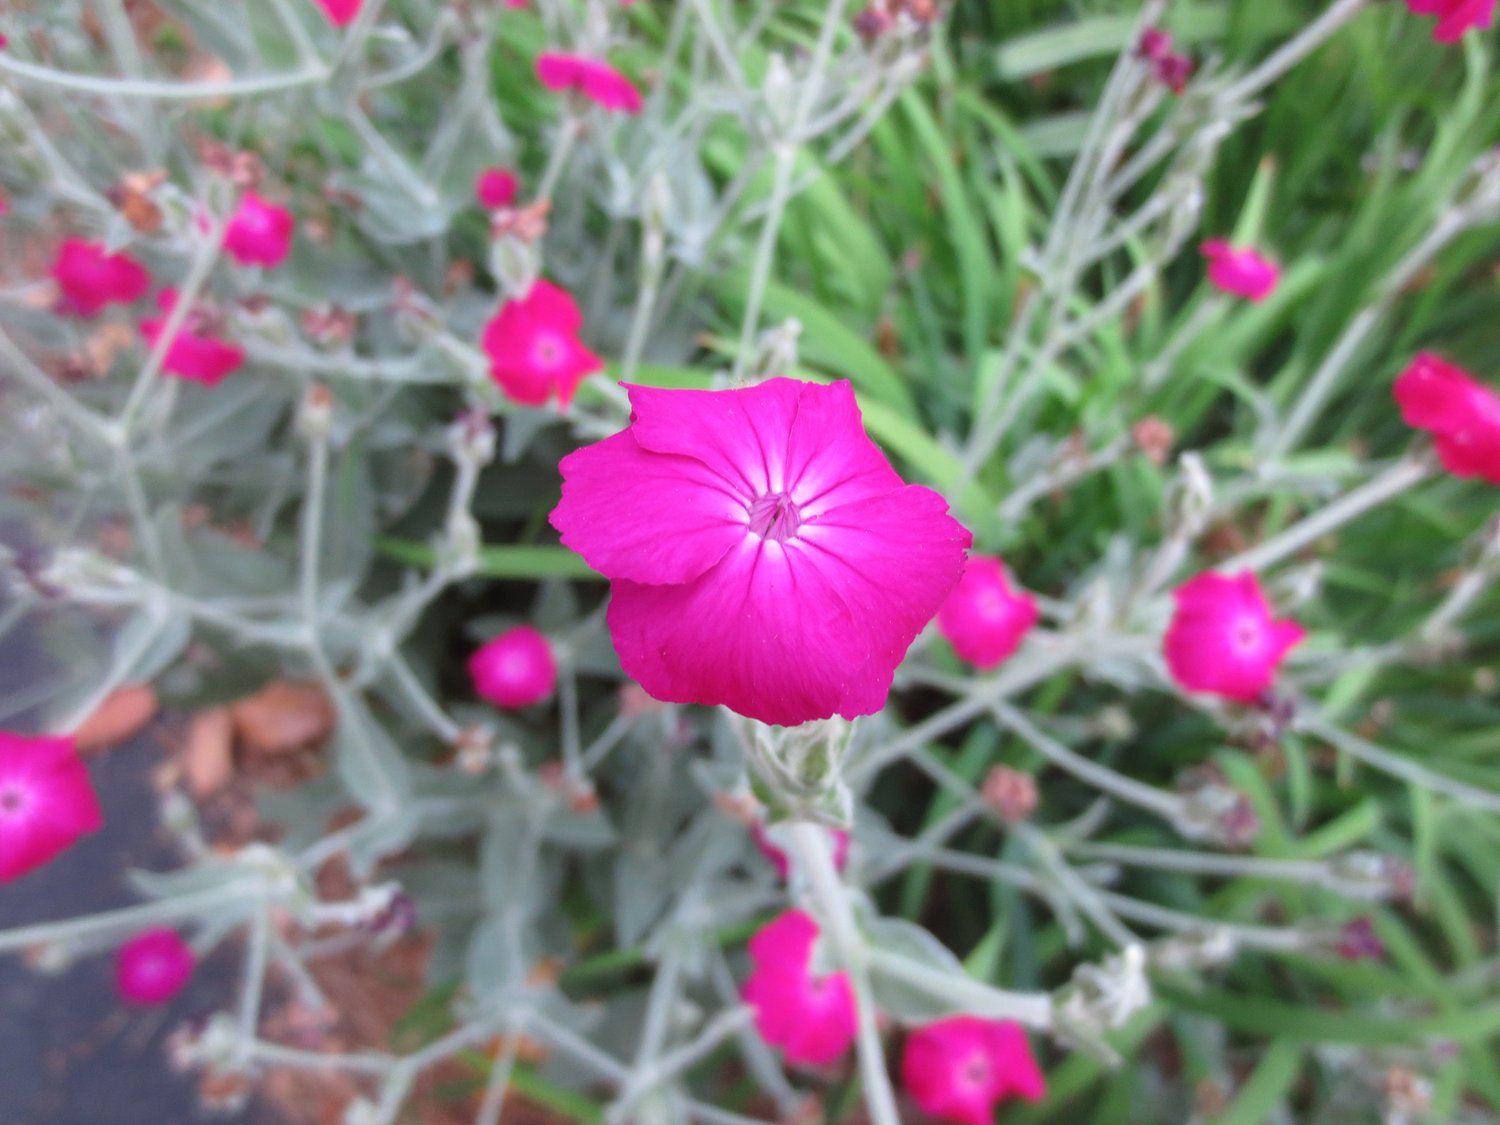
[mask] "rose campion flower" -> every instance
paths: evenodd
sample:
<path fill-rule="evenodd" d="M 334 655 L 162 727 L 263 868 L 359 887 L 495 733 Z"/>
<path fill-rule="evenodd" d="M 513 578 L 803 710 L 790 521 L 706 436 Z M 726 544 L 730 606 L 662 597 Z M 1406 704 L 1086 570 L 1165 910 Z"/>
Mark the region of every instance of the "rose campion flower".
<path fill-rule="evenodd" d="M 352 23 L 357 16 L 362 4 L 362 0 L 314 0 L 322 9 L 330 23 L 336 27 L 344 27 Z"/>
<path fill-rule="evenodd" d="M 1029 594 L 1010 590 L 1001 559 L 974 555 L 969 559 L 963 577 L 942 605 L 938 617 L 939 629 L 960 657 L 981 669 L 993 668 L 1011 656 L 1039 618 L 1035 602 Z"/>
<path fill-rule="evenodd" d="M 71 238 L 63 242 L 50 273 L 62 292 L 61 311 L 86 317 L 95 315 L 109 303 L 131 303 L 143 297 L 151 286 L 150 274 L 138 261 L 125 252 L 107 253 L 102 244 Z"/>
<path fill-rule="evenodd" d="M 1172 593 L 1177 606 L 1164 640 L 1165 659 L 1173 679 L 1187 691 L 1216 694 L 1239 702 L 1253 702 L 1271 685 L 1277 669 L 1288 652 L 1305 638 L 1305 630 L 1290 620 L 1276 621 L 1253 573 L 1246 571 L 1234 576 L 1211 573 L 1199 574 Z"/>
<path fill-rule="evenodd" d="M 477 694 L 502 709 L 517 709 L 533 705 L 547 699 L 555 688 L 557 672 L 554 656 L 546 638 L 531 626 L 519 626 L 496 636 L 474 652 L 467 666 Z"/>
<path fill-rule="evenodd" d="M 582 344 L 577 335 L 584 321 L 573 296 L 550 282 L 540 279 L 523 298 L 507 300 L 484 328 L 481 344 L 491 363 L 490 375 L 510 399 L 525 405 L 542 406 L 553 396 L 566 408 L 584 377 L 605 367 L 601 359 Z"/>
<path fill-rule="evenodd" d="M 1397 379 L 1392 390 L 1407 424 L 1431 433 L 1439 460 L 1450 473 L 1463 478 L 1479 477 L 1493 484 L 1500 484 L 1500 393 L 1474 379 L 1464 369 L 1431 353 L 1420 353 Z"/>
<path fill-rule="evenodd" d="M 994 1125 L 997 1104 L 1014 1096 L 1033 1103 L 1045 1097 L 1045 1079 L 1033 1055 L 1024 1029 L 1013 1022 L 961 1016 L 943 1019 L 915 1030 L 906 1039 L 901 1062 L 902 1085 L 920 1109 L 937 1120 L 962 1125 Z"/>
<path fill-rule="evenodd" d="M 769 830 L 762 820 L 757 819 L 752 822 L 751 833 L 758 850 L 773 866 L 782 879 L 787 878 L 790 868 L 788 853 L 773 840 Z M 831 841 L 832 858 L 836 869 L 842 873 L 847 863 L 850 841 L 850 834 L 842 829 L 827 828 Z"/>
<path fill-rule="evenodd" d="M 568 89 L 576 90 L 606 111 L 638 114 L 643 108 L 642 96 L 630 80 L 603 61 L 581 56 L 545 52 L 537 58 L 536 67 L 538 78 L 547 89 L 556 92 Z"/>
<path fill-rule="evenodd" d="M 1209 263 L 1208 275 L 1212 283 L 1225 293 L 1243 297 L 1254 302 L 1259 302 L 1270 296 L 1279 282 L 1280 272 L 1277 265 L 1251 248 L 1236 248 L 1222 240 L 1211 240 L 1202 244 L 1200 250 Z"/>
<path fill-rule="evenodd" d="M 826 385 L 779 378 L 749 388 L 717 391 L 668 390 L 630 385 L 631 423 L 624 431 L 562 459 L 563 496 L 550 517 L 565 543 L 613 583 L 607 620 L 624 672 L 663 702 L 722 705 L 759 721 L 789 726 L 838 714 L 848 719 L 880 710 L 905 652 L 961 576 L 971 536 L 948 512 L 942 496 L 903 482 L 864 431 L 854 392 L 847 381 Z"/>
<path fill-rule="evenodd" d="M 1440 43 L 1458 42 L 1469 29 L 1488 29 L 1493 23 L 1498 0 L 1405 0 L 1407 8 L 1415 15 L 1435 15 L 1439 17 L 1433 31 L 1433 39 Z"/>
<path fill-rule="evenodd" d="M 241 366 L 245 358 L 245 351 L 239 346 L 209 334 L 205 316 L 195 310 L 189 312 L 169 346 L 164 359 L 163 369 L 170 374 L 211 387 L 215 386 Z M 158 306 L 164 316 L 141 321 L 140 329 L 148 344 L 154 348 L 177 301 L 176 291 L 168 287 L 158 296 Z"/>
<path fill-rule="evenodd" d="M 30 737 L 0 731 L 0 882 L 9 882 L 45 864 L 74 844 L 81 835 L 98 830 L 103 824 L 102 814 L 87 772 L 71 737 Z"/>
<path fill-rule="evenodd" d="M 225 250 L 241 264 L 273 268 L 284 262 L 290 252 L 296 219 L 289 210 L 270 203 L 248 190 L 242 198 L 236 212 L 226 227 L 223 243 Z"/>
<path fill-rule="evenodd" d="M 819 976 L 812 974 L 811 961 L 819 930 L 811 916 L 794 909 L 779 916 L 756 933 L 747 946 L 753 969 L 743 988 L 743 999 L 754 1009 L 756 1028 L 767 1042 L 782 1049 L 787 1062 L 818 1066 L 832 1063 L 848 1050 L 856 1031 L 855 998 L 847 973 L 840 971 Z"/>
<path fill-rule="evenodd" d="M 480 205 L 488 210 L 497 210 L 509 206 L 516 198 L 519 185 L 516 177 L 510 172 L 497 168 L 490 168 L 480 173 L 475 182 L 475 196 Z"/>
<path fill-rule="evenodd" d="M 181 991 L 191 977 L 195 967 L 195 956 L 190 946 L 173 929 L 157 928 L 141 933 L 121 947 L 117 953 L 115 976 L 118 991 L 128 1003 L 139 1005 L 155 1005 L 164 1003 Z"/>

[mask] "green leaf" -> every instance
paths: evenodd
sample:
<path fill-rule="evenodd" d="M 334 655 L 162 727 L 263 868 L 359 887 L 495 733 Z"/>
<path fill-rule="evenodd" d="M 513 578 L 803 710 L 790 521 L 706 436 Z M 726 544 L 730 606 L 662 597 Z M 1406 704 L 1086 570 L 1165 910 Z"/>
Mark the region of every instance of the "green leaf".
<path fill-rule="evenodd" d="M 1302 1049 L 1290 1040 L 1278 1039 L 1263 1053 L 1260 1061 L 1231 1104 L 1224 1112 L 1212 1118 L 1213 1125 L 1257 1125 L 1274 1119 L 1274 1111 L 1283 1100 L 1300 1073 L 1302 1065 Z"/>

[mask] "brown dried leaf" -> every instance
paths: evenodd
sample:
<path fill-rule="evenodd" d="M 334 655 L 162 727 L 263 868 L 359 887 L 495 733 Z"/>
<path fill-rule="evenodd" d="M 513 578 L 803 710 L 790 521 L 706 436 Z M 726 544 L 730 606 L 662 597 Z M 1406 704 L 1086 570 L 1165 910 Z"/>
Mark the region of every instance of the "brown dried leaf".
<path fill-rule="evenodd" d="M 157 696 L 151 685 L 146 683 L 131 683 L 118 688 L 85 720 L 76 733 L 76 744 L 80 753 L 89 754 L 108 750 L 138 734 L 156 715 L 158 708 Z"/>
<path fill-rule="evenodd" d="M 248 753 L 264 755 L 282 755 L 322 742 L 331 732 L 335 719 L 333 708 L 319 685 L 306 681 L 274 680 L 256 693 L 230 705 L 230 713 L 238 739 Z"/>
<path fill-rule="evenodd" d="M 228 707 L 219 706 L 203 709 L 194 715 L 189 725 L 182 757 L 183 770 L 189 791 L 196 797 L 202 798 L 215 794 L 226 787 L 234 775 L 232 754 L 234 726 Z"/>

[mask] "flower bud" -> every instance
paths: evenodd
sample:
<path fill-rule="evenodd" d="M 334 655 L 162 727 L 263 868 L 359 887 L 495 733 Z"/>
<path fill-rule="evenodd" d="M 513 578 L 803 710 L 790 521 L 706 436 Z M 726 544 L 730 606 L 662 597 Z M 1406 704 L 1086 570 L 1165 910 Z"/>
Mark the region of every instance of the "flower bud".
<path fill-rule="evenodd" d="M 1258 817 L 1248 797 L 1243 793 L 1225 784 L 1209 781 L 1198 786 L 1185 795 L 1181 808 L 1181 813 L 1174 826 L 1186 840 L 1206 840 L 1226 847 L 1241 848 L 1253 841 L 1260 829 Z"/>
<path fill-rule="evenodd" d="M 1145 971 L 1147 962 L 1145 945 L 1134 943 L 1097 965 L 1085 964 L 1076 969 L 1070 982 L 1055 995 L 1053 1007 L 1053 1026 L 1058 1039 L 1115 1061 L 1116 1055 L 1103 1038 L 1105 1033 L 1123 1026 L 1134 1014 L 1151 1003 L 1152 993 Z"/>
<path fill-rule="evenodd" d="M 793 123 L 798 89 L 784 57 L 779 51 L 770 55 L 762 86 L 772 135 L 785 141 Z"/>
<path fill-rule="evenodd" d="M 331 431 L 334 398 L 329 388 L 320 384 L 313 384 L 308 390 L 302 401 L 297 417 L 297 427 L 302 436 L 308 440 L 314 442 L 325 440 Z"/>
<path fill-rule="evenodd" d="M 520 298 L 529 293 L 540 274 L 540 265 L 537 249 L 533 244 L 510 232 L 500 232 L 493 240 L 490 247 L 489 265 L 503 292 L 515 298 Z"/>
<path fill-rule="evenodd" d="M 1212 510 L 1214 495 L 1213 482 L 1199 454 L 1189 451 L 1179 457 L 1179 473 L 1169 489 L 1166 503 L 1170 533 L 1186 539 L 1195 538 L 1203 529 Z"/>

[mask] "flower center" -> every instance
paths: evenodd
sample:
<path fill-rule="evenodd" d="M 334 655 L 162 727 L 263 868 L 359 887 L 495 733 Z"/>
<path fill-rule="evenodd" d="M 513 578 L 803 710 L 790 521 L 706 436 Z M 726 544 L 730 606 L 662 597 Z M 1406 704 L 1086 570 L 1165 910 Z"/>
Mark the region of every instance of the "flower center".
<path fill-rule="evenodd" d="M 24 812 L 28 803 L 25 791 L 19 787 L 11 786 L 0 790 L 0 816 L 16 816 Z"/>
<path fill-rule="evenodd" d="M 561 342 L 553 332 L 540 332 L 534 339 L 531 351 L 533 362 L 542 370 L 549 370 L 557 366 L 563 356 L 563 348 Z"/>
<path fill-rule="evenodd" d="M 979 1088 L 988 1084 L 991 1076 L 990 1066 L 987 1060 L 981 1055 L 973 1055 L 964 1062 L 961 1069 L 961 1081 L 973 1088 Z"/>
<path fill-rule="evenodd" d="M 795 502 L 786 493 L 777 493 L 760 497 L 751 503 L 748 510 L 750 531 L 761 538 L 781 542 L 794 537 L 801 526 L 801 513 Z"/>
<path fill-rule="evenodd" d="M 1259 623 L 1248 617 L 1238 619 L 1233 628 L 1233 639 L 1236 647 L 1242 652 L 1252 651 L 1260 647 L 1262 638 Z"/>

